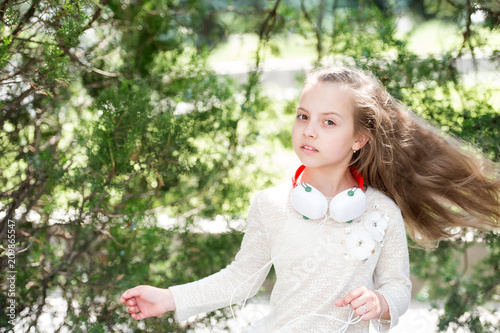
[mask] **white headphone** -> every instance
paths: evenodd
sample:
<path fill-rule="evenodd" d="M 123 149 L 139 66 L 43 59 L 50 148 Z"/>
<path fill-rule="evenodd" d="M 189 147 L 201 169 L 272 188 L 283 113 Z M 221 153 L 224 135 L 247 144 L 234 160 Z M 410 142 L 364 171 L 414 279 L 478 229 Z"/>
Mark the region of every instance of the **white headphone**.
<path fill-rule="evenodd" d="M 330 217 L 337 222 L 345 223 L 349 223 L 360 216 L 365 212 L 367 205 L 366 195 L 363 191 L 363 179 L 361 174 L 355 167 L 351 166 L 349 170 L 359 185 L 339 193 L 332 199 L 328 208 L 328 202 L 323 194 L 312 186 L 306 183 L 298 182 L 299 177 L 305 169 L 305 165 L 301 165 L 297 170 L 294 177 L 292 178 L 293 188 L 291 195 L 291 202 L 294 209 L 298 212 L 303 215 L 304 219 L 318 219 Z M 329 215 L 326 214 L 329 208 Z"/>

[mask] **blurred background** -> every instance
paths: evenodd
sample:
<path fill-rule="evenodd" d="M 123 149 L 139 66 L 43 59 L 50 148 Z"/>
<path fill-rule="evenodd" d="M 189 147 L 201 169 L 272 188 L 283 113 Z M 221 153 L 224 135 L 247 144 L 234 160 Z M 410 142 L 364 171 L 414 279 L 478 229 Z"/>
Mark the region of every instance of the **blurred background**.
<path fill-rule="evenodd" d="M 227 332 L 236 328 L 228 308 L 192 318 L 188 323 L 176 323 L 172 314 L 139 322 L 132 321 L 118 297 L 124 290 L 143 283 L 163 287 L 200 279 L 228 265 L 239 248 L 249 203 L 257 191 L 290 179 L 299 163 L 291 149 L 291 129 L 296 105 L 306 73 L 319 64 L 345 63 L 373 71 L 392 94 L 448 135 L 458 136 L 497 163 L 500 159 L 500 3 L 496 0 L 287 0 L 206 1 L 194 0 L 0 0 L 0 188 L 1 332 Z M 500 239 L 497 231 L 464 230 L 455 238 L 442 241 L 429 251 L 410 243 L 413 296 L 411 306 L 394 332 L 499 332 Z M 274 277 L 272 271 L 258 296 L 239 315 L 247 325 L 265 315 Z M 15 320 L 8 311 L 8 271 L 15 271 Z M 9 266 L 8 236 L 15 229 L 15 266 Z"/>

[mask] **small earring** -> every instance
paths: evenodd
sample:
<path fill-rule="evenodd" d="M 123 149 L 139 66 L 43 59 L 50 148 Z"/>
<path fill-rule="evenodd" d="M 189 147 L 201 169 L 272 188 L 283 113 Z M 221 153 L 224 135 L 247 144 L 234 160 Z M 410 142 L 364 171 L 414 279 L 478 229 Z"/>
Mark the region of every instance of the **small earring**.
<path fill-rule="evenodd" d="M 354 154 L 358 151 L 354 150 L 353 153 Z"/>

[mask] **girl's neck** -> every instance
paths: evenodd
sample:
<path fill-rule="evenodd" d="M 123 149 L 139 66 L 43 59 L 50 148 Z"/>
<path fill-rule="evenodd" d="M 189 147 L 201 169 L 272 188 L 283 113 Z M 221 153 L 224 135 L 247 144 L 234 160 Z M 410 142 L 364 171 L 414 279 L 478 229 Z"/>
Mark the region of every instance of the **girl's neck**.
<path fill-rule="evenodd" d="M 353 187 L 357 185 L 355 180 L 348 168 L 338 170 L 315 168 L 309 168 L 307 166 L 302 175 L 301 181 L 309 184 L 320 191 L 325 197 L 332 197 L 345 190 Z"/>

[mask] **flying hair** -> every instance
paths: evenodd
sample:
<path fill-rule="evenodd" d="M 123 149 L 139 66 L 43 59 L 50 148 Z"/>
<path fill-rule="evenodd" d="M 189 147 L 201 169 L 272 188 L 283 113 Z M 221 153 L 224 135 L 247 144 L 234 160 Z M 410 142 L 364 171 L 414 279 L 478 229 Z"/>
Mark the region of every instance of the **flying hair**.
<path fill-rule="evenodd" d="M 353 155 L 351 162 L 361 173 L 367 184 L 391 197 L 401 209 L 408 233 L 415 242 L 424 245 L 455 235 L 457 228 L 475 227 L 479 229 L 498 228 L 500 221 L 500 179 L 494 163 L 480 154 L 464 148 L 465 144 L 458 139 L 442 135 L 436 129 L 413 113 L 405 106 L 390 95 L 379 80 L 372 74 L 361 70 L 343 67 L 331 67 L 314 70 L 306 80 L 306 84 L 320 84 L 327 83 L 340 84 L 348 88 L 353 104 L 355 133 L 368 137 L 368 143 Z"/>

